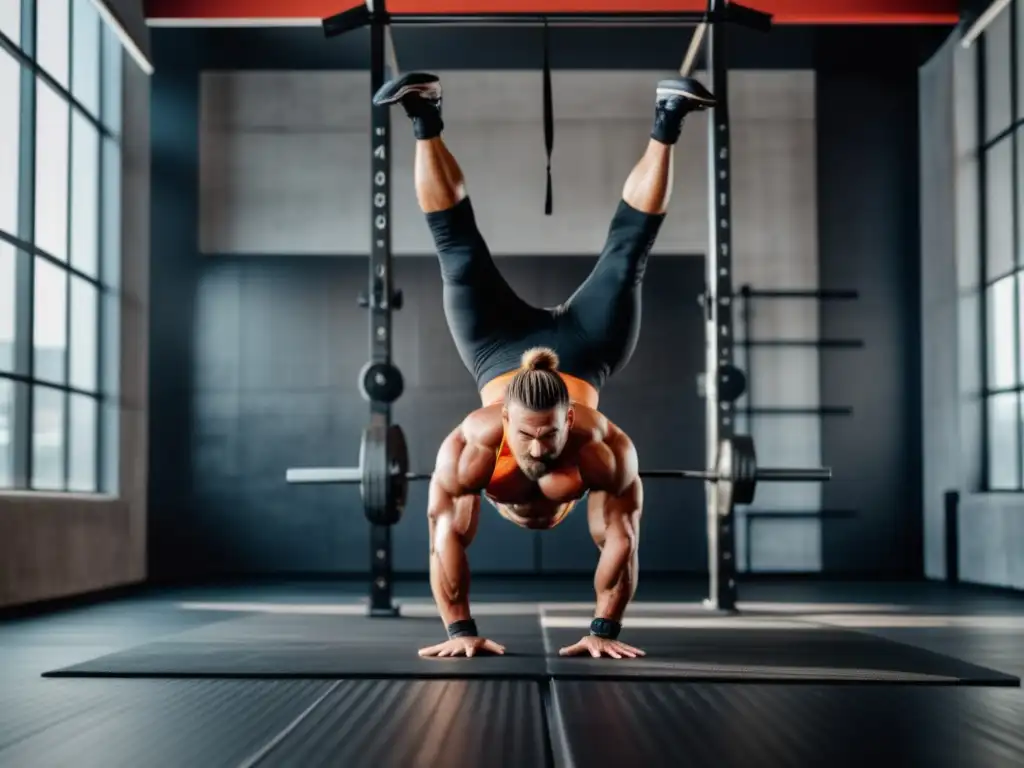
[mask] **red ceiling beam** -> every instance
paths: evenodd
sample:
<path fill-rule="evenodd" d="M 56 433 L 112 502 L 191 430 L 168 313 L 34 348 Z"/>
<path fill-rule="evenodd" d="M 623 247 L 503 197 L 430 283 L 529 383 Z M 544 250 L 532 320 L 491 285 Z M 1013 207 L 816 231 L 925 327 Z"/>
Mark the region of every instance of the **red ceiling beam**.
<path fill-rule="evenodd" d="M 959 0 L 744 0 L 744 4 L 773 15 L 776 24 L 852 25 L 857 24 L 893 25 L 902 24 L 947 25 L 957 23 L 959 16 Z M 530 14 L 559 13 L 629 13 L 702 12 L 707 5 L 703 0 L 388 0 L 388 10 L 396 16 L 406 13 L 447 15 L 452 14 L 480 15 L 517 13 Z M 190 20 L 206 23 L 224 19 L 238 24 L 248 20 L 259 23 L 269 20 L 311 20 L 329 17 L 355 4 L 350 0 L 146 0 L 147 18 L 153 23 Z"/>

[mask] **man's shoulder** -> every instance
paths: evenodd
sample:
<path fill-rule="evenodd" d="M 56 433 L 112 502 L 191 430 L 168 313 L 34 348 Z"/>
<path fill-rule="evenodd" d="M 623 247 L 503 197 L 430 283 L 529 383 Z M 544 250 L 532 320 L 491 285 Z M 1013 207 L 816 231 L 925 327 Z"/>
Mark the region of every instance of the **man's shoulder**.
<path fill-rule="evenodd" d="M 497 447 L 501 441 L 503 430 L 500 404 L 496 404 L 479 408 L 469 413 L 462 421 L 461 428 L 465 439 L 467 443 Z"/>
<path fill-rule="evenodd" d="M 626 434 L 619 428 L 606 416 L 598 410 L 584 406 L 578 406 L 573 406 L 576 414 L 573 426 L 573 430 L 585 438 L 586 442 L 606 443 L 613 437 L 617 439 Z"/>
<path fill-rule="evenodd" d="M 593 490 L 618 493 L 636 479 L 636 457 L 635 448 L 630 437 L 606 417 L 589 408 L 590 413 L 577 423 L 582 437 L 577 456 L 581 478 Z"/>

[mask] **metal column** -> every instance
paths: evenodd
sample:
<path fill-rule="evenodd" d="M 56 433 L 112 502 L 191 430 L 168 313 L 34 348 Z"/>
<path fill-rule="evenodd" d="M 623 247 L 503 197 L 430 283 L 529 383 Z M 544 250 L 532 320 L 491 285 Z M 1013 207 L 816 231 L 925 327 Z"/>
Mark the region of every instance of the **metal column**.
<path fill-rule="evenodd" d="M 394 295 L 392 275 L 390 176 L 390 141 L 391 115 L 389 107 L 371 106 L 371 202 L 372 206 L 370 266 L 367 298 L 370 314 L 370 328 L 369 349 L 371 362 L 391 364 L 392 351 L 392 306 Z M 392 551 L 391 528 L 387 526 L 371 525 L 370 545 L 371 573 L 370 600 L 370 616 L 398 615 L 398 611 L 392 602 Z M 387 79 L 387 37 L 385 24 L 375 20 L 370 26 L 370 46 L 371 98 Z M 391 422 L 390 403 L 370 400 L 370 425 L 386 430 Z M 376 9 L 384 16 L 383 0 L 376 0 Z"/>
<path fill-rule="evenodd" d="M 715 466 L 720 441 L 734 435 L 734 404 L 719 398 L 719 367 L 733 364 L 731 240 L 731 197 L 727 51 L 728 24 L 709 24 L 707 30 L 706 53 L 709 87 L 716 98 L 716 105 L 710 112 L 708 121 L 709 131 L 709 239 L 705 301 L 707 349 L 706 395 L 707 449 L 709 466 Z M 709 593 L 705 605 L 711 609 L 735 610 L 737 590 L 736 582 L 734 511 L 731 496 L 721 498 L 716 484 L 710 482 L 706 485 L 707 503 Z M 725 12 L 725 0 L 713 0 L 713 12 Z"/>

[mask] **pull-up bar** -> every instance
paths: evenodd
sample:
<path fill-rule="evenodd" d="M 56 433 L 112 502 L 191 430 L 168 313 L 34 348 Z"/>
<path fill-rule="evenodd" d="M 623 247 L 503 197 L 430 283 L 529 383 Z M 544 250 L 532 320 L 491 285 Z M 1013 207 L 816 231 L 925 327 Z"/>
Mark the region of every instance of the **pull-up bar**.
<path fill-rule="evenodd" d="M 687 26 L 709 23 L 733 23 L 760 31 L 769 31 L 772 25 L 772 15 L 730 1 L 709 11 L 649 12 L 634 13 L 626 11 L 599 13 L 490 13 L 478 14 L 392 13 L 383 10 L 373 10 L 364 3 L 323 20 L 323 29 L 327 37 L 334 37 L 375 23 L 394 26 L 512 26 L 595 27 L 656 26 L 676 25 Z"/>

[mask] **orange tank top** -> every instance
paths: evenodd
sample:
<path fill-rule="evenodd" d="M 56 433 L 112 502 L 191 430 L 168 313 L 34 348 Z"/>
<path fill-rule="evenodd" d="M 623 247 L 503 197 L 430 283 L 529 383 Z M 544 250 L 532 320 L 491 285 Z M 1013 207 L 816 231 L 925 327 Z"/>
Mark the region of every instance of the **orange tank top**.
<path fill-rule="evenodd" d="M 518 525 L 519 521 L 512 517 L 499 499 L 518 487 L 518 465 L 507 444 L 506 437 L 503 433 L 501 442 L 496 452 L 496 461 L 494 470 L 484 492 L 502 516 Z M 586 406 L 596 410 L 599 398 L 597 390 L 589 383 L 565 373 L 559 372 L 569 391 L 570 398 L 573 403 Z M 501 401 L 508 382 L 517 371 L 511 371 L 498 377 L 485 385 L 481 391 L 482 402 L 487 406 Z M 562 521 L 574 507 L 578 500 L 563 503 L 557 510 L 551 522 L 552 527 Z"/>
<path fill-rule="evenodd" d="M 501 442 L 496 452 L 496 461 L 494 471 L 485 489 L 485 493 L 502 516 L 514 523 L 522 524 L 506 510 L 504 505 L 500 500 L 509 491 L 518 487 L 517 475 L 518 471 L 518 465 L 507 444 L 504 432 Z M 550 527 L 554 527 L 564 520 L 574 507 L 578 500 L 573 500 L 559 506 L 551 520 Z"/>

